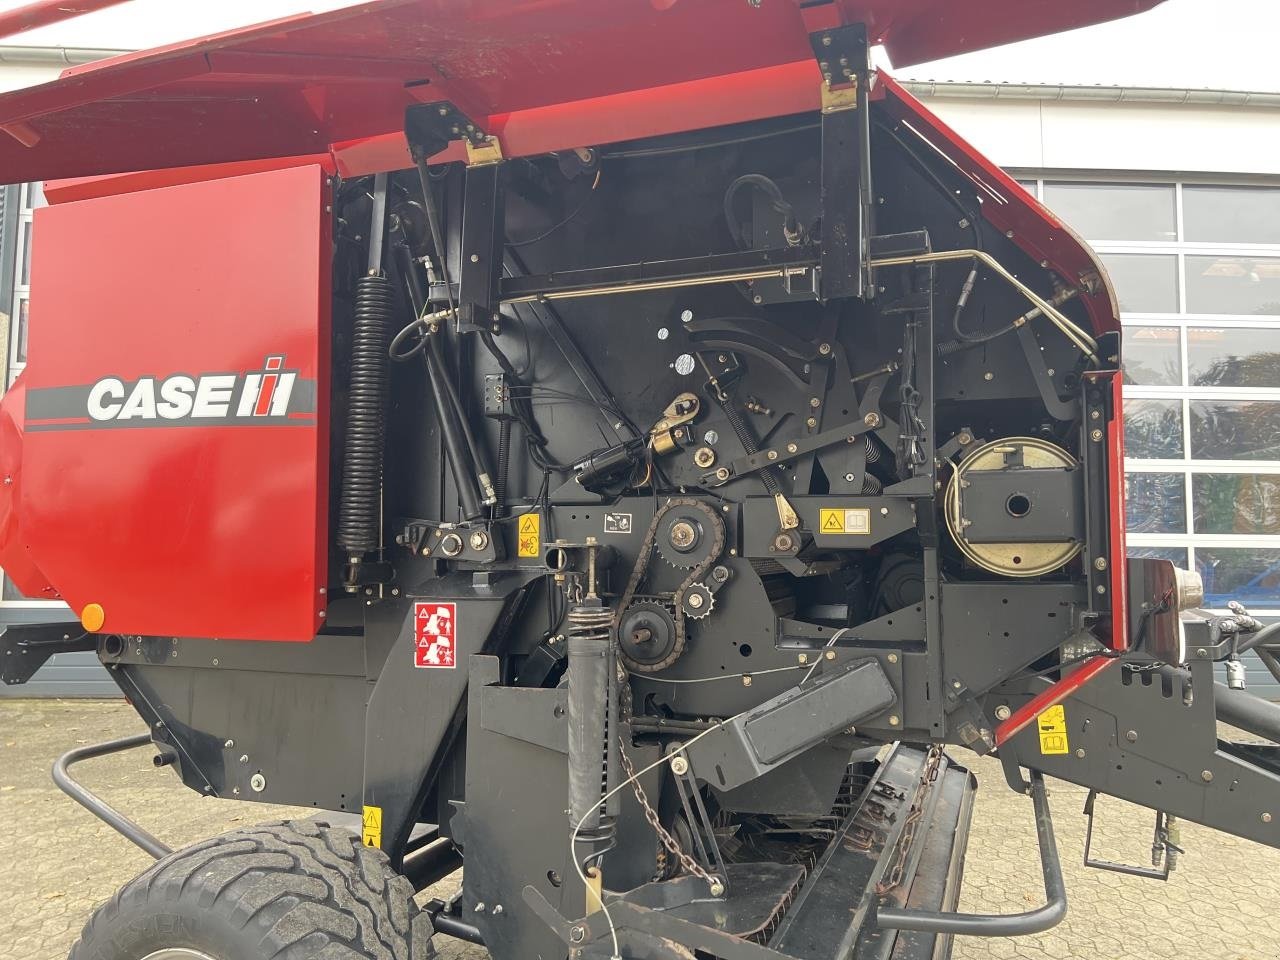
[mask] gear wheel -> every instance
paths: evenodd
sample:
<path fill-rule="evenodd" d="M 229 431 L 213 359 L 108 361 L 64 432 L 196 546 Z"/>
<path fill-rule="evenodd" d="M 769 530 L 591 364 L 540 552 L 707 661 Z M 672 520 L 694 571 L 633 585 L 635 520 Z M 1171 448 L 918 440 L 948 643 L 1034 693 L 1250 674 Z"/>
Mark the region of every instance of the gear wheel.
<path fill-rule="evenodd" d="M 714 508 L 695 500 L 674 500 L 661 514 L 655 541 L 656 550 L 669 564 L 680 569 L 692 569 L 710 562 L 718 556 L 724 545 L 724 523 Z"/>
<path fill-rule="evenodd" d="M 714 598 L 710 590 L 703 584 L 698 583 L 692 585 L 685 589 L 682 600 L 682 606 L 685 616 L 691 619 L 701 619 L 710 615 L 714 608 Z"/>
<path fill-rule="evenodd" d="M 657 601 L 639 600 L 628 606 L 623 613 L 619 627 L 618 639 L 621 658 L 628 670 L 639 673 L 654 673 L 669 667 L 681 656 L 685 647 L 683 636 L 677 629 L 674 616 L 668 606 Z"/>

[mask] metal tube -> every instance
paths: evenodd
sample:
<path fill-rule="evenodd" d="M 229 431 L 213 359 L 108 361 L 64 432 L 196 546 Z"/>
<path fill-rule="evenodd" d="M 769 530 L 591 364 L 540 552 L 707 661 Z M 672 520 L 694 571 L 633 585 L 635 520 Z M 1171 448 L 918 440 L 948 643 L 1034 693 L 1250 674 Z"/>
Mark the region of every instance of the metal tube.
<path fill-rule="evenodd" d="M 432 916 L 432 925 L 435 932 L 483 946 L 485 942 L 481 933 L 477 927 L 467 923 L 449 914 L 440 913 Z"/>
<path fill-rule="evenodd" d="M 49 25 L 122 4 L 128 0 L 37 0 L 17 8 L 0 12 L 0 37 L 6 37 Z"/>
<path fill-rule="evenodd" d="M 876 912 L 879 927 L 946 934 L 995 937 L 1027 935 L 1044 931 L 1058 924 L 1066 916 L 1067 900 L 1043 778 L 1039 772 L 1031 771 L 1030 792 L 1034 807 L 1040 856 L 1047 902 L 1044 906 L 1032 911 L 1007 915 L 966 914 L 883 907 Z"/>
<path fill-rule="evenodd" d="M 872 267 L 900 266 L 975 258 L 989 267 L 1019 291 L 1053 322 L 1055 326 L 1092 360 L 1097 361 L 1097 343 L 1047 300 L 1041 297 L 1011 273 L 993 257 L 984 251 L 973 249 L 940 251 L 901 257 L 873 258 L 869 261 Z"/>
<path fill-rule="evenodd" d="M 52 767 L 52 779 L 61 790 L 129 840 L 158 860 L 174 851 L 137 824 L 123 815 L 79 783 L 70 775 L 69 768 L 73 763 L 153 744 L 149 733 L 72 749 L 59 757 Z"/>
<path fill-rule="evenodd" d="M 463 865 L 463 859 L 452 839 L 447 837 L 440 837 L 404 855 L 401 872 L 411 883 L 416 891 L 420 891 L 444 878 L 455 871 Z"/>
<path fill-rule="evenodd" d="M 1280 706 L 1242 690 L 1233 689 L 1221 683 L 1215 682 L 1213 691 L 1216 717 L 1221 721 L 1280 744 Z"/>

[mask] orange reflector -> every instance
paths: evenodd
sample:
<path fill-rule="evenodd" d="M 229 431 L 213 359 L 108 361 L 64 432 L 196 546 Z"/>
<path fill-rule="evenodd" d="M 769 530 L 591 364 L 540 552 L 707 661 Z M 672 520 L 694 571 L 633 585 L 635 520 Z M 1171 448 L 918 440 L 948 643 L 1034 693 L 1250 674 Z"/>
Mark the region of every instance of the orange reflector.
<path fill-rule="evenodd" d="M 103 607 L 96 603 L 90 603 L 85 606 L 81 612 L 80 619 L 83 627 L 90 632 L 97 632 L 102 628 L 105 621 L 105 613 Z"/>

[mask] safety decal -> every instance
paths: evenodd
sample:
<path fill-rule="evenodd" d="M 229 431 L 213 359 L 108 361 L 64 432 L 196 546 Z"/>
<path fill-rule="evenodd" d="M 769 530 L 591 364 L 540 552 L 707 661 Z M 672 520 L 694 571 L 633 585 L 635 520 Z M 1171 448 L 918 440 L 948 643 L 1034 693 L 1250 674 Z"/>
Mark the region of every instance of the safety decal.
<path fill-rule="evenodd" d="M 535 558 L 539 556 L 541 540 L 540 533 L 540 513 L 529 513 L 519 517 L 517 531 L 518 543 L 517 556 L 521 558 Z"/>
<path fill-rule="evenodd" d="M 425 602 L 416 602 L 414 606 L 415 626 L 415 668 L 454 668 L 456 664 L 456 648 L 457 612 L 455 603 Z"/>
<path fill-rule="evenodd" d="M 853 535 L 867 535 L 871 533 L 870 508 L 820 508 L 819 531 L 824 534 Z"/>
<path fill-rule="evenodd" d="M 1069 753 L 1067 726 L 1064 706 L 1060 704 L 1049 708 L 1039 715 L 1037 719 L 1041 755 L 1061 755 Z"/>
<path fill-rule="evenodd" d="M 603 532 L 607 534 L 628 534 L 632 532 L 632 513 L 606 512 L 604 516 Z"/>
<path fill-rule="evenodd" d="M 365 805 L 363 809 L 362 824 L 362 844 L 370 847 L 381 847 L 381 842 L 383 813 L 381 807 Z"/>

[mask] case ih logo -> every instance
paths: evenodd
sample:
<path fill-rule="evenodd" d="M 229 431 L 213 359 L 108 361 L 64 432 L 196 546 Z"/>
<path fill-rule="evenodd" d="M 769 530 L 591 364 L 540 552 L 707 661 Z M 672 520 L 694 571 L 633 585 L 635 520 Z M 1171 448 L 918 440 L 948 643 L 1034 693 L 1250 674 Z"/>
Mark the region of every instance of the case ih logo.
<path fill-rule="evenodd" d="M 34 431 L 149 427 L 286 425 L 291 426 L 315 426 L 317 381 L 300 377 L 298 369 L 286 369 L 286 355 L 267 355 L 261 369 L 237 373 L 172 374 L 166 377 L 143 377 L 133 380 L 107 376 L 91 384 L 72 386 L 42 386 L 27 390 L 25 429 Z"/>
<path fill-rule="evenodd" d="M 174 375 L 162 380 L 146 377 L 129 384 L 117 378 L 103 378 L 90 388 L 86 411 L 94 421 L 207 419 L 286 416 L 297 372 L 283 371 L 285 356 L 267 356 L 263 371 L 243 374 L 216 374 L 193 377 L 183 374 Z"/>

